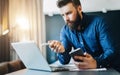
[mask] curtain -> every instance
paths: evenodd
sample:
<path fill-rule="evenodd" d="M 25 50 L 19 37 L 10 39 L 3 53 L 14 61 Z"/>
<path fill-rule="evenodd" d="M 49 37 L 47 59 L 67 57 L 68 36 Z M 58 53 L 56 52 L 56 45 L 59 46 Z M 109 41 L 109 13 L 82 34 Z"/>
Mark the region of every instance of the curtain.
<path fill-rule="evenodd" d="M 46 55 L 45 48 L 41 48 L 41 46 L 40 46 L 42 42 L 45 42 L 45 28 L 44 21 L 43 10 L 42 6 L 43 6 L 42 0 L 9 0 L 9 15 L 10 31 L 10 40 L 11 44 L 13 42 L 30 41 L 35 41 L 38 46 L 40 47 L 41 51 L 42 52 L 45 57 Z M 11 46 L 11 60 L 13 60 L 17 58 L 15 53 L 13 49 L 12 48 Z"/>
<path fill-rule="evenodd" d="M 9 32 L 8 21 L 8 5 L 9 3 L 8 2 L 10 1 L 6 0 L 0 0 L 0 19 L 1 17 L 0 22 L 0 35 L 4 35 L 8 33 Z"/>
<path fill-rule="evenodd" d="M 10 17 L 8 15 L 9 11 L 8 13 L 9 9 L 8 10 L 9 1 L 7 0 L 0 0 L 0 62 L 7 61 L 11 60 L 10 59 L 9 45 L 9 35 L 8 33 L 9 29 L 9 25 L 8 27 L 9 23 L 8 18 Z"/>

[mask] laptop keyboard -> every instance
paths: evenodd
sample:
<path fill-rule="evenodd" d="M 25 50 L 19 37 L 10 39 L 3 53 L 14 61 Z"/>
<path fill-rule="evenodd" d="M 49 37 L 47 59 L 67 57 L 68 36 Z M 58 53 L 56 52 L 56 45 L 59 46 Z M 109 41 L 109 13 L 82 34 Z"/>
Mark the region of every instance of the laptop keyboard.
<path fill-rule="evenodd" d="M 64 67 L 51 67 L 53 69 L 51 70 L 55 72 L 62 71 L 69 71 L 69 69 Z"/>

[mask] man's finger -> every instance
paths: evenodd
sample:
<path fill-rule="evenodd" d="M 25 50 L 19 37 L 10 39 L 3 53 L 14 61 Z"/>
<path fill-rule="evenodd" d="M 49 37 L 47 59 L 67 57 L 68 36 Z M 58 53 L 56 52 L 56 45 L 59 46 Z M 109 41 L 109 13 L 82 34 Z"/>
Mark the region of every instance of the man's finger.
<path fill-rule="evenodd" d="M 83 62 L 74 62 L 74 64 L 80 69 L 84 69 L 88 67 L 86 67 L 87 63 Z"/>
<path fill-rule="evenodd" d="M 82 56 L 74 56 L 74 59 L 81 60 L 83 61 L 84 59 L 84 57 Z"/>
<path fill-rule="evenodd" d="M 85 52 L 85 54 L 84 52 L 85 57 L 91 57 L 91 55 Z"/>

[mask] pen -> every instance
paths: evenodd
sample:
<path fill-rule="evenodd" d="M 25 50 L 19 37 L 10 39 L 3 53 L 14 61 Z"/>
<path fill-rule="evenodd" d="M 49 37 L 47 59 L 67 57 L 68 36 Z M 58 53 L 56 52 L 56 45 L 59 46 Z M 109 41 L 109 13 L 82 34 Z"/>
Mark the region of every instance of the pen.
<path fill-rule="evenodd" d="M 42 43 L 41 46 L 45 46 L 51 44 L 49 43 Z"/>

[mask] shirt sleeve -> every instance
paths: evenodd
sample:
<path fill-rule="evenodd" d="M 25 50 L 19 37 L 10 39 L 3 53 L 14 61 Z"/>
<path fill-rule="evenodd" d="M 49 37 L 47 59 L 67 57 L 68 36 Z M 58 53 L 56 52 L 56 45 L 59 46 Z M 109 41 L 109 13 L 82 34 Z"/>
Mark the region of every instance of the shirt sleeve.
<path fill-rule="evenodd" d="M 97 62 L 97 67 L 108 67 L 109 65 L 112 61 L 115 53 L 114 54 L 115 51 L 113 47 L 113 43 L 110 35 L 111 34 L 110 29 L 110 28 L 103 20 L 103 19 L 99 21 L 99 25 L 97 26 L 98 28 L 98 35 L 101 47 L 102 47 L 103 51 L 103 52 L 99 57 L 95 57 L 95 58 Z"/>
<path fill-rule="evenodd" d="M 69 51 L 70 52 L 72 47 L 67 35 L 68 33 L 67 34 L 64 26 L 62 30 L 61 28 L 60 36 L 60 40 L 65 49 L 65 52 L 63 53 L 58 53 L 58 60 L 59 60 L 61 64 L 68 64 L 70 60 L 71 56 L 69 55 Z"/>

